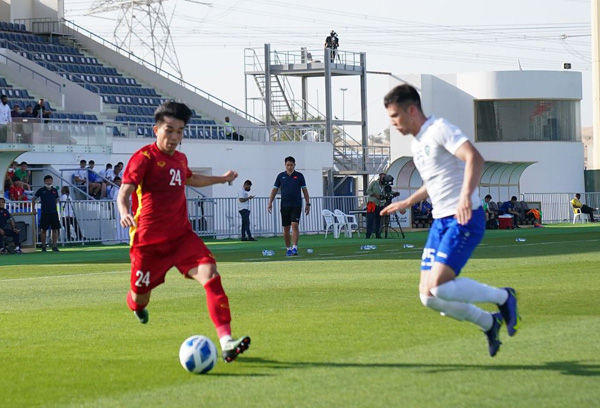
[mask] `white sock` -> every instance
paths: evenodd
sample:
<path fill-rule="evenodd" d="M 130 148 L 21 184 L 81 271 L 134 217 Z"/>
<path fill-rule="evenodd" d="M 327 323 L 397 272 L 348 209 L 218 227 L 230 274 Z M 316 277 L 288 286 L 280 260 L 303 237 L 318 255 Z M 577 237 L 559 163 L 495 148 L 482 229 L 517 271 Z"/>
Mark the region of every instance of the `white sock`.
<path fill-rule="evenodd" d="M 492 326 L 493 322 L 493 318 L 491 314 L 471 304 L 444 300 L 433 296 L 427 296 L 421 294 L 420 297 L 424 306 L 440 312 L 444 316 L 448 316 L 460 321 L 466 320 L 475 324 L 485 331 L 488 331 Z"/>
<path fill-rule="evenodd" d="M 297 249 L 297 245 L 293 245 L 292 249 L 293 247 L 293 249 Z"/>
<path fill-rule="evenodd" d="M 224 335 L 219 339 L 221 347 L 221 350 L 224 350 L 227 344 L 231 339 L 232 341 L 232 336 L 230 335 Z"/>
<path fill-rule="evenodd" d="M 292 248 L 291 247 L 287 247 L 287 250 L 292 250 Z"/>
<path fill-rule="evenodd" d="M 472 303 L 485 302 L 498 304 L 500 305 L 505 303 L 508 297 L 508 291 L 483 284 L 468 278 L 457 278 L 431 289 L 431 293 L 435 296 L 447 301 L 456 301 L 466 303 Z"/>

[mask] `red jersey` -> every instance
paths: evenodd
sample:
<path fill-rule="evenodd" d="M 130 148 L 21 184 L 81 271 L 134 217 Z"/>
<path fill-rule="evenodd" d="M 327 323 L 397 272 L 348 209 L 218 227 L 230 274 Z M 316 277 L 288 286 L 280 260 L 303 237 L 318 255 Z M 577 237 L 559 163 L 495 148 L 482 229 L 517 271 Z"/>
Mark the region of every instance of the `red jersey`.
<path fill-rule="evenodd" d="M 16 201 L 22 201 L 27 199 L 24 195 L 24 188 L 20 187 L 16 187 L 15 185 L 11 186 L 9 190 L 9 194 L 11 198 L 12 199 Z"/>
<path fill-rule="evenodd" d="M 192 230 L 188 217 L 185 190 L 186 179 L 192 176 L 192 171 L 188 168 L 186 155 L 177 151 L 171 156 L 160 151 L 155 143 L 144 147 L 133 154 L 125 169 L 122 180 L 123 184 L 133 184 L 138 186 L 132 195 L 132 209 L 137 226 L 130 229 L 131 246 L 145 246 L 158 244 L 171 241 L 183 235 L 186 230 Z"/>

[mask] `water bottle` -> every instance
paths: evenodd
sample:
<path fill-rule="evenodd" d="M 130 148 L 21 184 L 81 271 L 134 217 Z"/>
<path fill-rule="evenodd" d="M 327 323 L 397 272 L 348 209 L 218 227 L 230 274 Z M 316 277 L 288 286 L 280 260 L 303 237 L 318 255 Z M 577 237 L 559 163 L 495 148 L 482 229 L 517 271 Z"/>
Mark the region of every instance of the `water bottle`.
<path fill-rule="evenodd" d="M 309 249 L 311 248 L 307 249 L 306 251 L 308 254 L 312 254 L 314 252 L 313 249 Z"/>
<path fill-rule="evenodd" d="M 416 246 L 413 244 L 404 244 L 403 247 L 405 248 L 410 248 L 408 249 L 413 248 Z"/>
<path fill-rule="evenodd" d="M 516 238 L 516 242 L 526 242 L 526 239 L 524 238 Z"/>
<path fill-rule="evenodd" d="M 361 250 L 375 250 L 377 247 L 374 245 L 363 245 L 362 247 L 361 245 Z"/>
<path fill-rule="evenodd" d="M 262 250 L 262 255 L 265 256 L 274 256 L 275 254 L 276 253 L 272 250 L 268 250 L 264 249 L 266 250 Z"/>

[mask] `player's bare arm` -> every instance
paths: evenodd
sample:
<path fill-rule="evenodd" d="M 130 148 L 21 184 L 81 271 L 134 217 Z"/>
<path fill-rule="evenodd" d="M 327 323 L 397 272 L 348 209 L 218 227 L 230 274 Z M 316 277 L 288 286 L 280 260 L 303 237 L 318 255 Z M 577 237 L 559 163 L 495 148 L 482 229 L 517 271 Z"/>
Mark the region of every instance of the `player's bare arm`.
<path fill-rule="evenodd" d="M 274 188 L 271 191 L 269 198 L 268 207 L 268 211 L 270 215 L 272 212 L 272 204 L 275 197 L 277 193 L 278 189 Z"/>
<path fill-rule="evenodd" d="M 465 169 L 464 180 L 459 199 L 456 211 L 456 217 L 459 224 L 464 225 L 471 219 L 472 213 L 472 205 L 471 196 L 479 184 L 484 164 L 484 159 L 474 146 L 468 141 L 460 146 L 454 155 L 465 162 Z"/>
<path fill-rule="evenodd" d="M 125 228 L 137 226 L 136 225 L 133 215 L 131 213 L 131 209 L 130 198 L 132 194 L 136 190 L 136 185 L 132 184 L 122 184 L 117 199 L 117 204 L 120 216 L 120 222 L 121 226 Z"/>
<path fill-rule="evenodd" d="M 193 173 L 191 177 L 186 180 L 186 184 L 193 187 L 203 187 L 212 185 L 216 184 L 229 183 L 236 179 L 238 177 L 238 173 L 230 170 L 221 176 L 210 176 Z"/>
<path fill-rule="evenodd" d="M 308 215 L 309 215 L 311 206 L 310 203 L 309 195 L 308 191 L 306 187 L 305 186 L 302 190 L 305 200 L 305 214 Z"/>
<path fill-rule="evenodd" d="M 403 210 L 410 207 L 415 204 L 420 202 L 424 200 L 428 197 L 428 193 L 426 187 L 422 186 L 414 193 L 409 197 L 403 200 L 394 202 L 384 208 L 380 213 L 382 216 L 394 213 L 394 212 Z"/>

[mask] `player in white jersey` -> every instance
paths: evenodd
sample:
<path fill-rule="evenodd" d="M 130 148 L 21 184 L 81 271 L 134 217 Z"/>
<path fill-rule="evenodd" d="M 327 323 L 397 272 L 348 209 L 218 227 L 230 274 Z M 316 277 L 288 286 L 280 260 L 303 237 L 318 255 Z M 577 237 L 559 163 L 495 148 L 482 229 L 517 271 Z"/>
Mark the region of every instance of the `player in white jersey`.
<path fill-rule="evenodd" d="M 414 162 L 425 184 L 408 198 L 391 204 L 382 210 L 383 215 L 406 209 L 430 196 L 432 204 L 434 220 L 422 255 L 420 285 L 420 299 L 425 306 L 460 321 L 466 320 L 477 325 L 485 332 L 488 342 L 489 354 L 494 357 L 500 348 L 499 332 L 502 322 L 506 322 L 509 337 L 519 330 L 520 319 L 517 307 L 516 291 L 511 288 L 497 288 L 485 285 L 468 278 L 458 278 L 460 272 L 483 237 L 485 229 L 485 218 L 478 195 L 477 188 L 480 179 L 484 161 L 481 155 L 460 129 L 443 119 L 425 116 L 422 110 L 419 94 L 412 86 L 405 84 L 396 87 L 385 96 L 384 103 L 393 124 L 400 133 L 413 136 L 412 149 Z M 473 303 L 493 303 L 498 305 L 500 313 L 489 313 L 473 305 Z"/>

